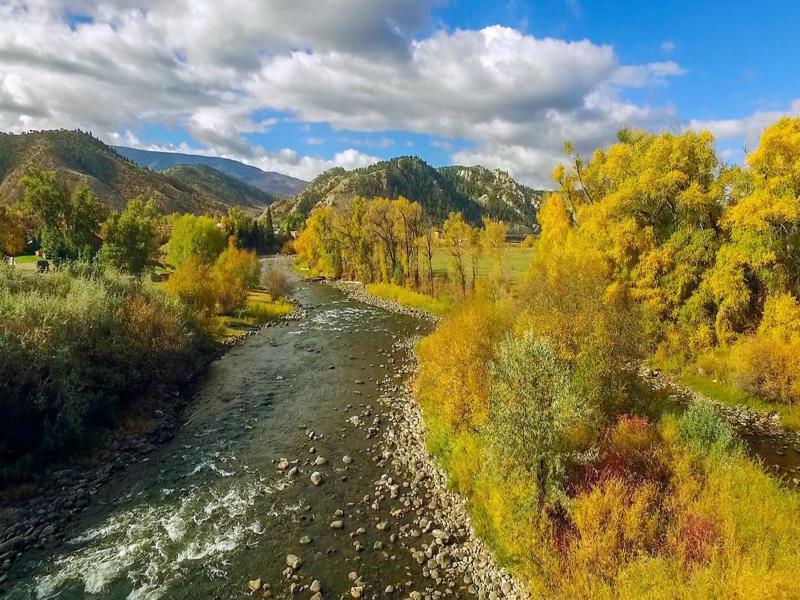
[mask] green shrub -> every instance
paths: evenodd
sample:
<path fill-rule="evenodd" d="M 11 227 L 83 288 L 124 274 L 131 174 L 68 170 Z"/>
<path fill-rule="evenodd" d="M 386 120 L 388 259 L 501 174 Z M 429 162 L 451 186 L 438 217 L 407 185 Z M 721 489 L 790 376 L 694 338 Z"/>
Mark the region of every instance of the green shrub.
<path fill-rule="evenodd" d="M 94 441 L 94 436 L 113 423 L 127 403 L 157 385 L 180 382 L 191 370 L 194 353 L 200 338 L 186 309 L 157 290 L 149 283 L 81 265 L 45 276 L 5 269 L 0 272 L 0 415 L 0 480 L 14 477 L 30 466 L 56 456 L 62 458 Z"/>
<path fill-rule="evenodd" d="M 686 411 L 678 421 L 678 439 L 685 445 L 697 451 L 718 451 L 724 453 L 736 453 L 741 447 L 741 442 L 729 423 L 724 420 L 712 405 L 705 403 L 694 403 Z"/>

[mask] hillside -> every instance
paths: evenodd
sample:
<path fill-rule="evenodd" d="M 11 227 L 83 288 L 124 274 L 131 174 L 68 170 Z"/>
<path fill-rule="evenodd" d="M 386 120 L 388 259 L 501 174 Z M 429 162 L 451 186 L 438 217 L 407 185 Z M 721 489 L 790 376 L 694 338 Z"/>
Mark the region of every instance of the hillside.
<path fill-rule="evenodd" d="M 123 209 L 127 200 L 140 196 L 153 199 L 163 213 L 180 212 L 205 213 L 226 211 L 229 205 L 243 204 L 256 210 L 268 202 L 241 201 L 242 193 L 228 195 L 226 187 L 216 186 L 206 172 L 205 180 L 192 183 L 139 167 L 90 134 L 78 131 L 53 130 L 19 134 L 0 134 L 0 200 L 13 201 L 22 197 L 21 180 L 27 168 L 32 166 L 47 170 L 54 170 L 71 186 L 87 184 L 96 195 L 115 209 Z"/>
<path fill-rule="evenodd" d="M 119 146 L 114 149 L 120 154 L 133 161 L 140 166 L 156 171 L 164 171 L 179 164 L 188 165 L 205 165 L 256 188 L 273 195 L 292 197 L 302 192 L 309 182 L 276 172 L 267 172 L 253 166 L 229 159 L 207 156 L 179 153 L 151 151 Z"/>
<path fill-rule="evenodd" d="M 336 205 L 349 200 L 355 196 L 396 198 L 402 196 L 420 202 L 427 211 L 442 221 L 450 211 L 461 211 L 471 222 L 476 222 L 483 216 L 506 221 L 521 231 L 537 229 L 536 214 L 544 192 L 534 190 L 517 182 L 506 173 L 499 170 L 492 171 L 481 166 L 471 167 L 452 166 L 435 169 L 417 157 L 401 157 L 352 171 L 337 167 L 326 171 L 313 180 L 304 191 L 291 201 L 280 201 L 273 206 L 273 211 L 279 218 L 289 214 L 290 223 L 294 228 L 319 204 Z"/>
<path fill-rule="evenodd" d="M 534 228 L 536 223 L 536 215 L 545 192 L 536 190 L 517 182 L 506 172 L 499 170 L 490 170 L 481 166 L 465 167 L 459 166 L 440 167 L 439 172 L 452 183 L 456 190 L 477 202 L 483 208 L 484 214 L 494 219 Z"/>
<path fill-rule="evenodd" d="M 420 202 L 428 213 L 442 221 L 450 211 L 461 211 L 469 221 L 478 222 L 482 213 L 481 206 L 456 188 L 453 181 L 417 157 L 400 157 L 387 161 L 383 161 L 364 168 L 348 171 L 339 167 L 328 170 L 313 180 L 296 199 L 291 209 L 293 221 L 298 221 L 319 204 L 336 205 L 358 196 L 370 198 L 380 196 L 392 199 L 402 196 Z"/>
<path fill-rule="evenodd" d="M 279 197 L 252 186 L 213 168 L 199 163 L 193 165 L 176 165 L 165 170 L 163 174 L 170 178 L 179 188 L 202 195 L 224 198 L 227 203 L 247 207 L 260 208 L 273 202 Z"/>

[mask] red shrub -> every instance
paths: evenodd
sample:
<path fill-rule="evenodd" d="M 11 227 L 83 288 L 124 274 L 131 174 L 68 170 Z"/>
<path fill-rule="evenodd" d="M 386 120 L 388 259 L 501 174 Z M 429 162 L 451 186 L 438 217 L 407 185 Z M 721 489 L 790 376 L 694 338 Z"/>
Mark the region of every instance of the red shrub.
<path fill-rule="evenodd" d="M 704 564 L 709 561 L 713 551 L 722 537 L 717 522 L 711 518 L 693 513 L 689 513 L 685 518 L 680 529 L 680 536 L 677 542 L 677 552 L 682 562 L 687 565 L 696 564 Z"/>

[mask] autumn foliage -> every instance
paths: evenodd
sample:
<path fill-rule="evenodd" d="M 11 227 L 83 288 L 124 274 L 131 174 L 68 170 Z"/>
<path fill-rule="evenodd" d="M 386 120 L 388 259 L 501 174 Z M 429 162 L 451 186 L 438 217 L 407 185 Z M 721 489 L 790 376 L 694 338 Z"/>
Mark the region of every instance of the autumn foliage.
<path fill-rule="evenodd" d="M 664 133 L 620 132 L 619 143 L 597 151 L 586 162 L 569 147 L 570 163 L 553 172 L 558 187 L 539 210 L 541 233 L 526 281 L 510 295 L 475 294 L 418 347 L 417 395 L 429 428 L 428 442 L 468 501 L 476 527 L 508 565 L 527 580 L 535 598 L 629 598 L 794 597 L 800 560 L 795 536 L 800 535 L 800 497 L 748 456 L 736 431 L 711 404 L 664 407 L 640 396 L 632 368 L 648 357 L 680 369 L 694 369 L 713 355 L 715 375 L 769 402 L 800 403 L 800 166 L 800 119 L 785 118 L 768 128 L 744 168 L 721 164 L 709 132 Z M 471 289 L 470 254 L 471 243 L 455 219 L 443 236 L 463 240 L 451 264 L 452 278 L 465 293 Z"/>

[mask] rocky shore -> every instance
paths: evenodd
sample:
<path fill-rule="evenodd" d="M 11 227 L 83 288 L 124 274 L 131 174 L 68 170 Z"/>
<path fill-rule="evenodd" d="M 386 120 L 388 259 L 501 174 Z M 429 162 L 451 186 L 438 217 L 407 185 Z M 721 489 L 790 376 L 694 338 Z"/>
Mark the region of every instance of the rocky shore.
<path fill-rule="evenodd" d="M 37 479 L 35 488 L 21 501 L 4 501 L 0 503 L 0 594 L 5 590 L 12 565 L 21 554 L 32 549 L 55 550 L 63 543 L 69 524 L 78 514 L 89 506 L 92 498 L 111 475 L 138 461 L 145 460 L 159 445 L 173 438 L 183 421 L 183 413 L 192 400 L 191 385 L 203 373 L 208 364 L 230 348 L 241 344 L 248 338 L 269 327 L 287 326 L 292 320 L 301 319 L 305 311 L 299 305 L 294 312 L 281 319 L 247 331 L 222 343 L 220 351 L 212 353 L 187 379 L 182 390 L 176 388 L 166 393 L 153 413 L 145 433 L 134 435 L 120 431 L 112 434 L 101 449 L 94 453 L 92 464 L 50 470 Z"/>
<path fill-rule="evenodd" d="M 402 590 L 404 598 L 430 598 L 475 596 L 481 599 L 520 599 L 529 597 L 525 584 L 496 563 L 490 550 L 474 531 L 463 498 L 449 490 L 445 473 L 428 452 L 425 443 L 425 426 L 420 409 L 408 385 L 417 370 L 413 349 L 414 340 L 398 340 L 394 347 L 407 353 L 407 360 L 394 374 L 395 379 L 388 377 L 381 383 L 379 403 L 385 407 L 388 423 L 372 457 L 383 470 L 383 475 L 375 484 L 374 492 L 363 500 L 376 512 L 383 503 L 392 503 L 392 521 L 375 521 L 374 526 L 380 531 L 390 532 L 387 541 L 400 543 L 418 564 L 427 583 L 422 589 L 402 589 L 404 584 L 389 585 L 382 591 L 386 595 Z M 424 312 L 371 296 L 359 282 L 328 282 L 354 299 L 394 312 L 411 315 L 436 322 L 439 318 Z M 350 591 L 353 597 L 380 597 L 380 590 L 362 581 Z M 374 435 L 378 428 L 368 428 L 368 435 Z M 362 419 L 355 419 L 355 423 L 365 426 Z"/>
<path fill-rule="evenodd" d="M 388 476 L 376 485 L 376 497 L 396 495 L 412 521 L 400 528 L 401 535 L 420 542 L 410 546 L 409 550 L 431 582 L 421 597 L 436 597 L 451 590 L 459 597 L 467 593 L 482 598 L 528 598 L 525 585 L 496 563 L 489 549 L 473 530 L 463 497 L 448 490 L 446 475 L 427 451 L 425 443 L 425 426 L 419 406 L 407 386 L 387 386 L 380 400 L 389 410 L 390 425 L 386 431 L 381 458 L 390 463 L 395 475 Z"/>

